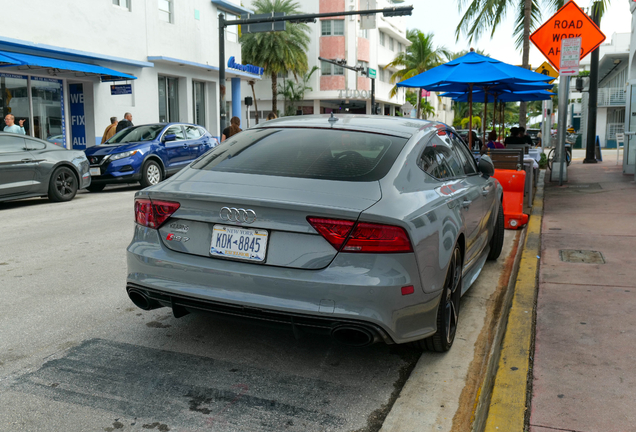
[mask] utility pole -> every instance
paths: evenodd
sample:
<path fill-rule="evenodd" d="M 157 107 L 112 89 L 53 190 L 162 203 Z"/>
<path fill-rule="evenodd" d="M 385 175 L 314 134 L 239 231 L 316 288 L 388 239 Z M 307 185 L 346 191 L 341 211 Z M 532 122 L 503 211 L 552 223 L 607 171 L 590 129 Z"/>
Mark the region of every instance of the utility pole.
<path fill-rule="evenodd" d="M 219 109 L 221 132 L 225 127 L 226 122 L 225 99 L 225 43 L 225 27 L 233 25 L 239 25 L 243 26 L 251 24 L 274 23 L 282 22 L 301 23 L 315 22 L 320 18 L 339 17 L 344 16 L 359 15 L 363 16 L 381 13 L 384 17 L 389 17 L 411 15 L 413 10 L 413 6 L 401 6 L 399 7 L 389 7 L 381 9 L 363 10 L 356 10 L 337 12 L 310 14 L 286 15 L 282 15 L 275 13 L 258 15 L 254 18 L 240 19 L 236 20 L 225 20 L 224 14 L 219 14 L 219 59 L 220 111 Z M 260 29 L 251 32 L 256 32 L 279 31 L 270 29 L 264 30 Z M 372 80 L 372 87 L 374 88 L 374 80 Z"/>
<path fill-rule="evenodd" d="M 365 75 L 371 79 L 371 114 L 374 115 L 376 114 L 375 103 L 375 69 L 373 73 L 373 77 L 370 76 L 370 68 L 365 68 L 361 66 L 356 66 L 354 67 L 346 65 L 346 60 L 334 60 L 318 57 L 319 60 L 345 68 L 356 72 L 360 72 Z"/>
<path fill-rule="evenodd" d="M 586 145 L 586 156 L 583 163 L 597 163 L 595 151 L 596 141 L 597 104 L 598 88 L 599 48 L 596 48 L 591 54 L 590 74 L 589 93 L 588 123 Z M 600 1 L 594 1 L 592 8 L 592 19 L 597 26 L 600 26 Z"/>

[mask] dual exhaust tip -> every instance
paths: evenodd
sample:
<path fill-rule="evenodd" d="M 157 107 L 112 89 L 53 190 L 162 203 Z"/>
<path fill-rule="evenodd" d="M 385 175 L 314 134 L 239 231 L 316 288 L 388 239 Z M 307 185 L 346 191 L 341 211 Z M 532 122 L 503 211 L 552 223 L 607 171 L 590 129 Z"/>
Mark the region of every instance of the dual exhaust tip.
<path fill-rule="evenodd" d="M 350 346 L 359 347 L 364 347 L 372 344 L 378 341 L 378 337 L 375 333 L 365 327 L 353 325 L 341 325 L 334 328 L 331 332 L 331 336 L 339 342 Z M 127 290 L 128 295 L 131 301 L 139 308 L 147 311 L 163 307 L 161 303 L 149 298 L 143 291 L 132 288 Z M 173 311 L 176 319 L 188 313 L 183 307 L 173 304 Z"/>

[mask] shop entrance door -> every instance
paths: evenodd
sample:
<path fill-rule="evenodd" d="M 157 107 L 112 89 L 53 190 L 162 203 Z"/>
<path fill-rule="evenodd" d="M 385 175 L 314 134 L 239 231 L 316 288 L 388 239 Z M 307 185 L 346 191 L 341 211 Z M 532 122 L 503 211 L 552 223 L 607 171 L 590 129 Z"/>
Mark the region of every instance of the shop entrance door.
<path fill-rule="evenodd" d="M 636 83 L 628 85 L 628 94 L 626 111 L 627 113 L 625 120 L 625 139 L 623 157 L 623 174 L 635 174 L 636 168 Z"/>

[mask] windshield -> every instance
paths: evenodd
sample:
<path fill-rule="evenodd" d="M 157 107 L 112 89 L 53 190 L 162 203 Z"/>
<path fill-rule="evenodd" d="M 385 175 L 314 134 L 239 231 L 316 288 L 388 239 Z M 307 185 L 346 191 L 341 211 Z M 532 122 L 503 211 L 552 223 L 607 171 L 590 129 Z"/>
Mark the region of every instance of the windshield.
<path fill-rule="evenodd" d="M 108 140 L 105 144 L 122 144 L 126 143 L 150 141 L 155 139 L 161 132 L 165 126 L 160 124 L 158 125 L 146 125 L 130 127 L 120 131 Z"/>
<path fill-rule="evenodd" d="M 375 181 L 385 176 L 408 139 L 371 133 L 328 129 L 282 128 L 267 128 L 242 131 L 213 149 L 191 166 L 195 169 L 252 174 L 307 178 L 352 181 Z"/>

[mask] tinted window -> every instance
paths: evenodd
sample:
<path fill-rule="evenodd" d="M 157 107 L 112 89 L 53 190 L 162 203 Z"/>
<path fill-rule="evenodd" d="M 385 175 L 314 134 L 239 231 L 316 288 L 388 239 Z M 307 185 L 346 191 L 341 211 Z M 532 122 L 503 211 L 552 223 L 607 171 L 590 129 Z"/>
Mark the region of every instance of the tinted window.
<path fill-rule="evenodd" d="M 26 145 L 29 150 L 42 150 L 46 148 L 46 144 L 42 142 L 29 139 L 26 139 Z"/>
<path fill-rule="evenodd" d="M 0 153 L 5 153 L 25 151 L 25 140 L 24 138 L 9 136 L 4 136 L 0 135 Z"/>
<path fill-rule="evenodd" d="M 463 168 L 464 174 L 469 175 L 475 174 L 478 172 L 475 160 L 472 154 L 468 149 L 467 145 L 458 137 L 455 135 L 451 135 L 453 146 L 458 156 L 459 161 Z"/>
<path fill-rule="evenodd" d="M 154 140 L 160 133 L 164 127 L 164 125 L 145 125 L 141 126 L 131 127 L 123 130 L 116 134 L 107 141 L 107 144 L 116 144 L 149 141 Z"/>
<path fill-rule="evenodd" d="M 368 133 L 326 129 L 265 128 L 246 130 L 232 137 L 219 145 L 192 166 L 196 169 L 254 174 L 350 181 L 375 181 L 385 176 L 408 139 Z"/>
<path fill-rule="evenodd" d="M 185 139 L 185 135 L 181 126 L 179 125 L 174 125 L 176 126 L 172 126 L 167 129 L 164 136 L 169 134 L 173 134 L 176 135 L 176 139 L 179 140 L 183 140 Z"/>
<path fill-rule="evenodd" d="M 194 126 L 185 126 L 185 131 L 187 139 L 194 139 L 198 138 L 202 135 L 200 129 Z"/>
<path fill-rule="evenodd" d="M 438 179 L 444 179 L 456 177 L 463 175 L 464 173 L 455 155 L 450 146 L 450 142 L 446 136 L 444 141 L 440 137 L 434 136 L 425 148 L 419 161 L 419 167 L 432 176 Z"/>

